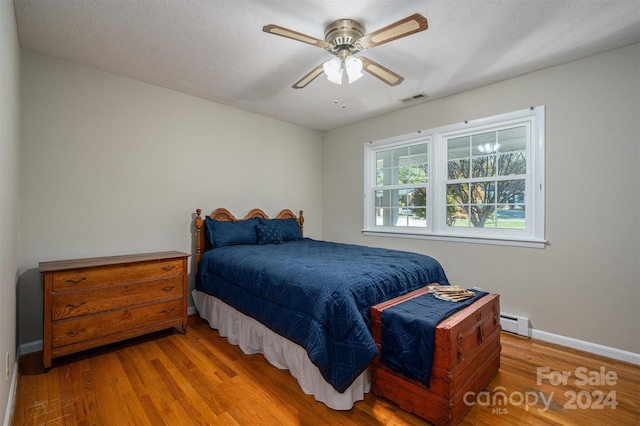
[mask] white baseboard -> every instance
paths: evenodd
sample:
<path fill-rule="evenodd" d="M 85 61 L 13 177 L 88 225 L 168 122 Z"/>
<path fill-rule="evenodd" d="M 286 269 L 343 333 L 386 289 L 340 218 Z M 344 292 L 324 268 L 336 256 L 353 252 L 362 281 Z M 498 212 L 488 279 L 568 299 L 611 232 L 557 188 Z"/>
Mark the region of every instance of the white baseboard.
<path fill-rule="evenodd" d="M 603 356 L 622 361 L 637 365 L 640 365 L 640 354 L 606 346 L 590 342 L 584 341 L 539 330 L 531 329 L 530 337 L 535 339 L 568 347 Z"/>
<path fill-rule="evenodd" d="M 503 331 L 548 342 L 591 353 L 634 364 L 640 366 L 640 354 L 622 350 L 586 341 L 576 339 L 531 328 L 529 319 L 503 312 L 500 312 L 500 321 Z"/>
<path fill-rule="evenodd" d="M 38 340 L 23 344 L 18 347 L 18 351 L 16 359 L 19 360 L 21 356 L 38 351 L 42 351 L 44 346 L 43 344 L 43 340 Z"/>
<path fill-rule="evenodd" d="M 19 363 L 15 362 L 10 386 L 9 390 L 9 394 L 3 425 L 5 426 L 9 426 L 12 424 L 13 412 L 14 414 L 15 397 L 17 388 L 18 364 Z"/>

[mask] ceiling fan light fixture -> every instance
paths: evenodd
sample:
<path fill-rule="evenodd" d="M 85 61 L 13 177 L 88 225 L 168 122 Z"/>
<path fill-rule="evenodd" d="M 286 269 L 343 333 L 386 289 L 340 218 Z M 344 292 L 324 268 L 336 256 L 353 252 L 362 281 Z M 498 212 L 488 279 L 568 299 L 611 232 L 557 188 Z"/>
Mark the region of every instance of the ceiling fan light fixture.
<path fill-rule="evenodd" d="M 346 84 L 353 83 L 363 75 L 363 71 L 381 80 L 390 86 L 396 86 L 404 80 L 402 76 L 375 62 L 363 56 L 356 58 L 352 55 L 427 29 L 428 25 L 427 19 L 418 12 L 370 33 L 365 35 L 363 25 L 352 19 L 340 19 L 328 25 L 325 29 L 325 41 L 275 24 L 270 24 L 263 26 L 263 31 L 269 33 L 309 44 L 323 49 L 338 57 L 329 61 L 319 64 L 291 87 L 300 89 L 305 87 L 323 72 L 331 82 L 342 85 L 344 79 Z"/>
<path fill-rule="evenodd" d="M 348 74 L 349 84 L 354 82 L 363 76 L 362 70 L 363 68 L 363 64 L 361 60 L 352 56 L 348 56 L 344 62 L 344 66 L 346 70 L 347 76 Z"/>
<path fill-rule="evenodd" d="M 326 62 L 323 65 L 323 69 L 326 76 L 328 80 L 336 84 L 342 84 L 343 73 L 344 71 L 343 65 L 341 59 L 336 57 Z"/>

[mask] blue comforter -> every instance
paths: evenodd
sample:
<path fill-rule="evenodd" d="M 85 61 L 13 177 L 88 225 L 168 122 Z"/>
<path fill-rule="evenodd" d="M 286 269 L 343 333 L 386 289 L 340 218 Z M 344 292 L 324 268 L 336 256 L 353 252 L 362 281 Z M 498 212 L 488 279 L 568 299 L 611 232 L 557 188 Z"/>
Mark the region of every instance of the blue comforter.
<path fill-rule="evenodd" d="M 345 391 L 357 376 L 363 372 L 377 353 L 377 348 L 369 330 L 370 323 L 369 310 L 371 306 L 433 283 L 448 284 L 444 270 L 438 262 L 429 256 L 401 251 L 304 239 L 273 245 L 240 245 L 217 248 L 204 253 L 198 266 L 196 289 L 212 295 L 304 348 L 327 382 L 340 392 Z"/>

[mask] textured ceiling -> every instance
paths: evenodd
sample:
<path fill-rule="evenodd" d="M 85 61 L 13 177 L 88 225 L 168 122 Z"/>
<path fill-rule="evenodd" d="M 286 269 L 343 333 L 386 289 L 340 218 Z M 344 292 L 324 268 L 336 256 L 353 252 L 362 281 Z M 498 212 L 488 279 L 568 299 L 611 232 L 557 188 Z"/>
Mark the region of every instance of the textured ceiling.
<path fill-rule="evenodd" d="M 431 100 L 634 43 L 640 42 L 640 0 L 270 0 L 14 0 L 20 43 L 25 48 L 109 72 L 314 129 L 327 130 L 411 105 L 399 101 L 424 91 Z M 340 18 L 360 20 L 368 33 L 414 13 L 422 13 L 428 20 L 429 30 L 376 47 L 366 52 L 366 56 L 405 77 L 403 84 L 391 88 L 369 74 L 350 85 L 336 86 L 321 76 L 304 89 L 292 89 L 291 85 L 320 63 L 333 57 L 328 53 L 313 46 L 262 32 L 263 25 L 273 23 L 323 39 L 325 26 Z"/>

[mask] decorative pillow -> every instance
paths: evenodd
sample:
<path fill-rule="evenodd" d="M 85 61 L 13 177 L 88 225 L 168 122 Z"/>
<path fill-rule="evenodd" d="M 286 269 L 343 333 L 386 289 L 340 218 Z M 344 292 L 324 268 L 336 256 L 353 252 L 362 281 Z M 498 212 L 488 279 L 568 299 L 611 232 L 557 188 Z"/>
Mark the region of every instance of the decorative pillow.
<path fill-rule="evenodd" d="M 253 245 L 257 244 L 257 238 L 255 226 L 259 224 L 257 218 L 235 221 L 220 221 L 206 217 L 206 228 L 209 240 L 214 248 L 217 248 L 232 245 Z"/>
<path fill-rule="evenodd" d="M 255 226 L 257 237 L 257 241 L 259 245 L 274 244 L 282 244 L 283 240 L 279 226 L 272 224 L 259 224 Z"/>
<path fill-rule="evenodd" d="M 299 225 L 295 218 L 283 219 L 267 219 L 259 218 L 260 223 L 264 225 L 268 225 L 275 224 L 280 228 L 281 235 L 284 241 L 302 240 L 302 236 Z"/>

